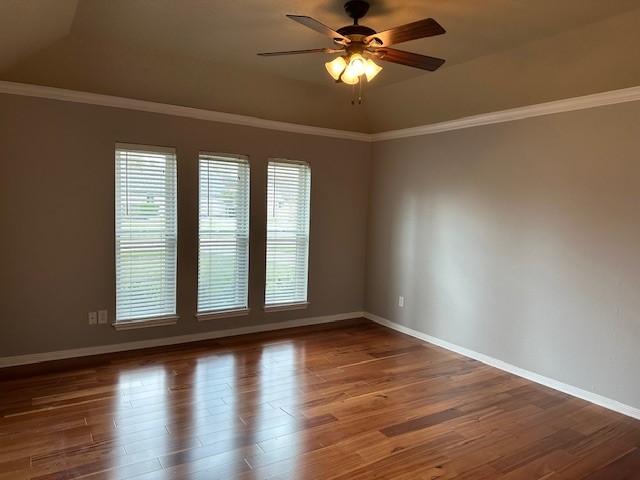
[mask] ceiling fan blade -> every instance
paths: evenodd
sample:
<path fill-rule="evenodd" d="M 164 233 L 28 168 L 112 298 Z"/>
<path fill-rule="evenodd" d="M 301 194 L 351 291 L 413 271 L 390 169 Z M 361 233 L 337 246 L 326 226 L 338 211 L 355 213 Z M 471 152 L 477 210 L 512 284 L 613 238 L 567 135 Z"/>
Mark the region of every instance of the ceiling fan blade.
<path fill-rule="evenodd" d="M 307 27 L 332 39 L 337 43 L 347 44 L 351 40 L 340 34 L 327 26 L 316 20 L 311 17 L 306 16 L 292 15 L 285 15 L 289 18 Z"/>
<path fill-rule="evenodd" d="M 345 51 L 342 49 L 318 48 L 316 49 L 298 50 L 292 51 L 270 52 L 264 52 L 256 54 L 262 56 L 269 56 L 292 55 L 300 54 L 317 53 L 339 53 Z"/>
<path fill-rule="evenodd" d="M 430 71 L 435 71 L 446 61 L 443 59 L 417 54 L 405 51 L 388 48 L 380 48 L 373 53 L 381 60 L 404 65 Z"/>
<path fill-rule="evenodd" d="M 369 43 L 374 42 L 371 46 L 387 46 L 421 38 L 429 37 L 446 33 L 446 31 L 438 22 L 431 18 L 428 18 L 400 26 L 365 37 L 364 42 Z"/>

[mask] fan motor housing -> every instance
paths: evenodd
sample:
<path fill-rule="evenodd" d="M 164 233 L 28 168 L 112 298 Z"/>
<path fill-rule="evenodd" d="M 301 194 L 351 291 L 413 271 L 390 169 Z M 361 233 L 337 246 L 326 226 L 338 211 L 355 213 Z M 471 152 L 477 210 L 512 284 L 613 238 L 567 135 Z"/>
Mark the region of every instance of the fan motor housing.
<path fill-rule="evenodd" d="M 368 36 L 377 33 L 376 31 L 369 27 L 362 25 L 354 24 L 356 25 L 350 25 L 342 27 L 336 31 L 344 36 L 357 35 Z"/>

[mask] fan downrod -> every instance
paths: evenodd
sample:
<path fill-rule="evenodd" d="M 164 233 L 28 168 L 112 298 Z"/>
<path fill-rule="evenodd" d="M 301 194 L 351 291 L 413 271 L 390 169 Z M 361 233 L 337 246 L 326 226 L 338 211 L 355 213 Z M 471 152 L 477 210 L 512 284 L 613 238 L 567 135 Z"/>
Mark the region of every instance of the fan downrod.
<path fill-rule="evenodd" d="M 345 3 L 344 8 L 349 17 L 351 17 L 354 21 L 354 25 L 358 25 L 358 20 L 366 15 L 368 11 L 370 6 L 368 2 L 363 0 L 350 0 Z"/>

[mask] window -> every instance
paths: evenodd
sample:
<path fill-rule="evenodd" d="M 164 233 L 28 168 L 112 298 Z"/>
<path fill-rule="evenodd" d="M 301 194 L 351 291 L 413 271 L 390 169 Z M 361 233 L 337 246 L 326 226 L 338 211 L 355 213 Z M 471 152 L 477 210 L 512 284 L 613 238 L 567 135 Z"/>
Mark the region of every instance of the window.
<path fill-rule="evenodd" d="M 176 258 L 177 236 L 176 187 L 176 160 L 175 149 L 118 144 L 115 153 L 116 169 L 115 207 L 116 275 L 116 325 L 144 319 L 157 319 L 176 317 Z"/>
<path fill-rule="evenodd" d="M 270 160 L 268 166 L 267 205 L 267 240 L 265 306 L 275 308 L 279 306 L 302 305 L 307 304 L 310 198 L 311 173 L 309 164 L 285 160 Z"/>
<path fill-rule="evenodd" d="M 198 310 L 199 316 L 244 309 L 248 309 L 248 288 L 250 175 L 249 160 L 245 157 L 201 153 L 199 159 L 199 257 L 198 280 Z"/>

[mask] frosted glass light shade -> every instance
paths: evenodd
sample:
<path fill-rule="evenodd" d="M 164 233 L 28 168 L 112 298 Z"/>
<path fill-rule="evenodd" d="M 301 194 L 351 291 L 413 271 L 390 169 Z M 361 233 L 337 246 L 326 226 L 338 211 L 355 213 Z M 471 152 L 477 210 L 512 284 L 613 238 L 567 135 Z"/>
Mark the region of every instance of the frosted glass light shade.
<path fill-rule="evenodd" d="M 325 67 L 332 78 L 337 81 L 340 79 L 340 76 L 346 68 L 347 64 L 343 57 L 337 57 L 330 62 L 325 63 Z"/>
<path fill-rule="evenodd" d="M 365 74 L 368 82 L 370 82 L 382 69 L 382 68 L 370 59 L 366 59 L 365 70 Z"/>
<path fill-rule="evenodd" d="M 353 85 L 357 84 L 359 80 L 359 76 L 355 74 L 354 69 L 353 69 L 349 66 L 348 65 L 341 77 L 342 82 L 349 85 Z"/>

